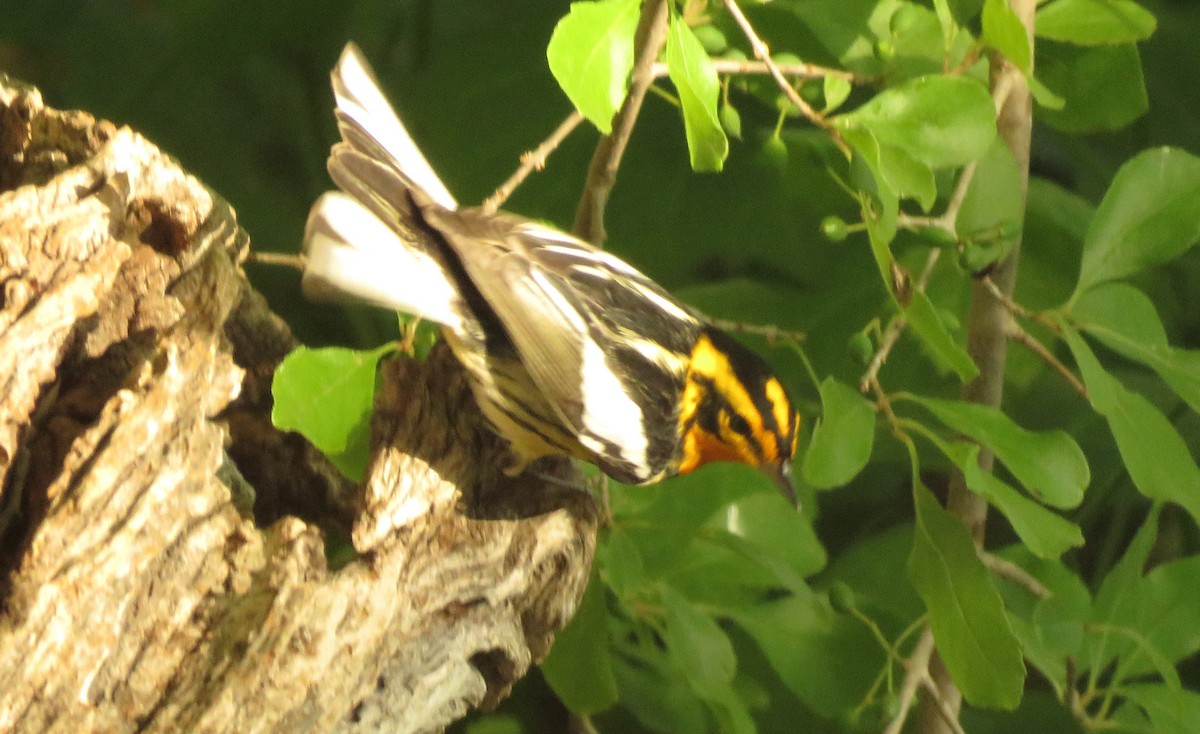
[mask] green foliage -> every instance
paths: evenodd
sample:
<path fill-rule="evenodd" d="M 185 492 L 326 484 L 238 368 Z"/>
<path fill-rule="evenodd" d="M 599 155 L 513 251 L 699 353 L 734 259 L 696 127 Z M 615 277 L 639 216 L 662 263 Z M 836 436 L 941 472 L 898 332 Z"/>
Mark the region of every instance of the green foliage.
<path fill-rule="evenodd" d="M 1200 219 L 1195 215 L 1200 208 L 1200 159 L 1180 150 L 1165 148 L 1142 153 L 1121 167 L 1093 218 L 1084 243 L 1083 257 L 1077 293 L 1104 281 L 1127 277 L 1155 265 L 1175 259 L 1200 238 Z"/>
<path fill-rule="evenodd" d="M 606 134 L 612 132 L 612 119 L 624 100 L 627 92 L 629 75 L 634 63 L 634 34 L 637 24 L 640 3 L 635 0 L 582 0 L 572 4 L 569 14 L 558 23 L 548 45 L 547 54 L 550 69 L 565 92 L 581 113 Z"/>
<path fill-rule="evenodd" d="M 314 349 L 301 347 L 290 353 L 275 371 L 272 386 L 273 402 L 272 421 L 278 429 L 299 432 L 330 458 L 346 476 L 356 481 L 362 480 L 368 459 L 370 418 L 372 413 L 377 361 L 395 348 L 389 344 L 369 352 L 341 348 Z"/>
<path fill-rule="evenodd" d="M 804 414 L 799 515 L 750 468 L 717 464 L 654 488 L 611 488 L 613 522 L 598 537 L 593 583 L 542 668 L 498 715 L 465 725 L 472 732 L 546 731 L 549 692 L 603 731 L 882 731 L 896 714 L 907 658 L 926 623 L 967 703 L 963 725 L 971 732 L 1092 730 L 1193 731 L 1200 707 L 1200 598 L 1200 346 L 1199 163 L 1200 67 L 1193 63 L 1200 8 L 1188 3 L 1062 0 L 1039 3 L 1033 48 L 1004 0 L 778 0 L 741 6 L 774 55 L 853 73 L 791 80 L 829 129 L 798 115 L 766 74 L 716 75 L 716 60 L 754 59 L 753 49 L 721 3 L 674 2 L 657 93 L 648 94 L 614 187 L 605 220 L 613 250 L 712 317 L 806 332 L 804 354 L 747 336 L 772 363 Z M 8 70 L 41 86 L 51 104 L 88 109 L 146 132 L 235 205 L 255 244 L 295 250 L 308 205 L 329 184 L 323 163 L 335 135 L 326 71 L 347 38 L 359 40 L 429 159 L 464 203 L 482 200 L 561 119 L 572 104 L 605 133 L 627 94 L 640 3 L 630 0 L 522 3 L 299 2 L 298 7 L 222 0 L 179 4 L 16 4 L 0 30 Z M 275 374 L 276 422 L 304 434 L 354 477 L 362 472 L 376 363 L 385 350 L 300 350 Z M 1010 343 L 1001 409 L 980 409 L 958 399 L 981 369 L 965 346 L 981 336 L 971 318 L 970 293 L 1020 244 L 1016 302 L 1037 315 L 1008 314 L 1087 388 L 1083 398 L 1043 358 Z M 396 337 L 393 319 L 303 304 L 292 273 L 251 272 L 306 343 L 370 346 Z M 569 228 L 594 142 L 595 130 L 570 137 L 505 208 Z M 1017 160 L 998 137 L 987 80 L 993 51 L 1034 75 L 1033 177 L 1025 187 Z M 963 524 L 941 502 L 955 474 L 991 507 L 985 548 L 1038 581 L 1047 597 L 984 564 Z M 887 401 L 855 389 L 898 318 L 906 323 L 876 376 Z M 974 170 L 953 221 L 940 220 L 970 165 Z M 979 467 L 984 450 L 998 458 L 995 472 Z"/>
<path fill-rule="evenodd" d="M 604 591 L 594 567 L 589 585 L 571 621 L 558 635 L 550 654 L 541 664 L 541 670 L 551 688 L 564 704 L 573 711 L 585 716 L 609 708 L 617 701 L 618 693 L 609 646 L 607 642 L 607 617 Z"/>
<path fill-rule="evenodd" d="M 805 481 L 819 489 L 840 486 L 852 480 L 869 460 L 874 439 L 875 418 L 873 407 L 859 392 L 828 377 L 820 386 L 822 418 L 815 426 L 803 460 L 803 473 Z"/>
<path fill-rule="evenodd" d="M 1157 24 L 1155 17 L 1147 10 L 1131 0 L 1056 0 L 1039 8 L 1036 17 L 1036 32 L 1039 37 L 1087 46 L 1123 44 L 1145 40 L 1153 34 Z"/>
<path fill-rule="evenodd" d="M 939 653 L 967 700 L 978 705 L 1012 709 L 1020 702 L 1024 684 L 1025 670 L 1019 645 L 1011 630 L 1002 602 L 987 573 L 965 526 L 942 507 L 919 479 L 914 461 L 913 490 L 916 513 L 916 531 L 907 569 L 910 580 L 927 607 L 932 631 Z"/>
<path fill-rule="evenodd" d="M 728 152 L 728 142 L 716 110 L 720 89 L 717 75 L 701 41 L 678 15 L 672 14 L 669 24 L 665 55 L 669 75 L 677 90 L 682 111 L 692 168 L 697 171 L 720 171 Z"/>

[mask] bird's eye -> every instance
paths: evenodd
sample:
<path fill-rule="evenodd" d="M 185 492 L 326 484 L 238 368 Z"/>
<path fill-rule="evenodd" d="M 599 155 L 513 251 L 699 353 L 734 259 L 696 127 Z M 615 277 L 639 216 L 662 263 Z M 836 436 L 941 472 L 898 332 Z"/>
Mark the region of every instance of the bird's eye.
<path fill-rule="evenodd" d="M 750 427 L 747 421 L 735 412 L 730 411 L 728 423 L 730 429 L 735 432 L 744 436 L 750 436 Z"/>

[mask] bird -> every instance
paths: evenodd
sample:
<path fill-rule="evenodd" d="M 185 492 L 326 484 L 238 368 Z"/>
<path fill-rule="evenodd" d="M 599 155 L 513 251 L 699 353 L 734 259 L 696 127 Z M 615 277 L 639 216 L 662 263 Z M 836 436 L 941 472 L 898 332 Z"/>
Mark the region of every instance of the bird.
<path fill-rule="evenodd" d="M 783 385 L 764 360 L 625 261 L 551 225 L 506 212 L 460 206 L 422 154 L 391 105 L 360 49 L 352 42 L 346 46 L 331 74 L 340 140 L 332 146 L 327 168 L 338 190 L 323 193 L 312 206 L 304 231 L 301 291 L 311 299 L 359 302 L 406 313 L 436 324 L 467 375 L 474 396 L 490 428 L 509 443 L 512 460 L 508 473 L 518 473 L 543 456 L 567 456 L 594 464 L 607 475 L 626 484 L 643 485 L 690 472 L 712 461 L 733 461 L 756 467 L 772 479 L 789 501 L 798 506 L 792 473 L 801 417 Z"/>

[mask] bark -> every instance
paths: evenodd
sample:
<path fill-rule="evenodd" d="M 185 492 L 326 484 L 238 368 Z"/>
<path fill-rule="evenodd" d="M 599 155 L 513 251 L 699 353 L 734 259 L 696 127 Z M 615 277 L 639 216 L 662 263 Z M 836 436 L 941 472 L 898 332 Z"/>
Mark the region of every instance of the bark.
<path fill-rule="evenodd" d="M 228 205 L 135 131 L 44 106 L 37 91 L 0 78 L 0 732 L 437 731 L 473 707 L 493 705 L 548 649 L 557 630 L 570 618 L 586 583 L 594 545 L 596 508 L 568 462 L 544 462 L 518 478 L 499 473 L 505 448 L 485 431 L 458 366 L 443 348 L 423 363 L 399 359 L 385 364 L 372 429 L 373 458 L 362 488 L 347 483 L 303 438 L 275 431 L 270 422 L 270 383 L 274 367 L 295 344 L 286 326 L 249 286 L 239 266 L 251 243 Z"/>

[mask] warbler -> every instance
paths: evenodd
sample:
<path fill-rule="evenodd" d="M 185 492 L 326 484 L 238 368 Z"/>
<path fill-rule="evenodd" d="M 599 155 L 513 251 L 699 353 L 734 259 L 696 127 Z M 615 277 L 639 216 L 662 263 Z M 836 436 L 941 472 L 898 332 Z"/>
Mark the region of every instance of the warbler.
<path fill-rule="evenodd" d="M 356 45 L 346 47 L 331 75 L 341 140 L 332 147 L 327 169 L 340 191 L 327 192 L 312 206 L 304 237 L 305 263 L 301 289 L 311 298 L 353 299 L 434 321 L 467 373 L 474 395 L 492 429 L 511 444 L 514 472 L 543 455 L 565 455 L 590 462 L 621 483 L 644 484 L 689 472 L 710 461 L 736 461 L 762 469 L 794 504 L 797 500 L 791 474 L 800 418 L 784 387 L 765 362 L 623 260 L 551 226 L 507 213 L 460 207 L 407 133 Z"/>

